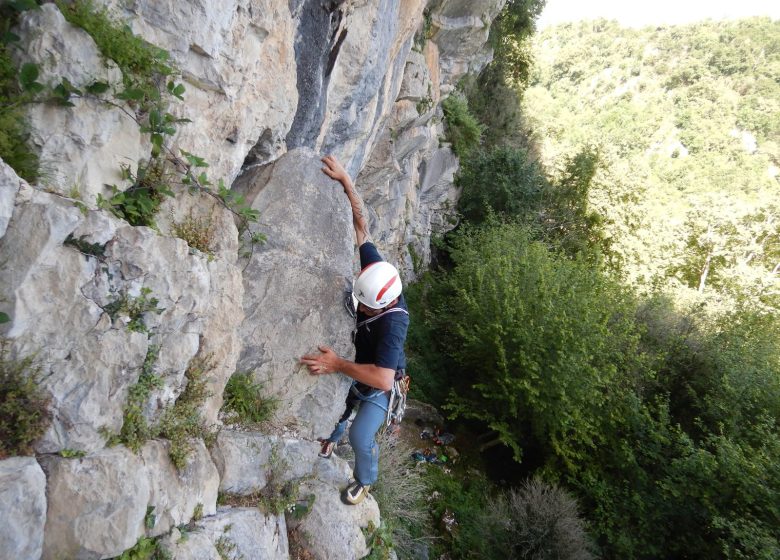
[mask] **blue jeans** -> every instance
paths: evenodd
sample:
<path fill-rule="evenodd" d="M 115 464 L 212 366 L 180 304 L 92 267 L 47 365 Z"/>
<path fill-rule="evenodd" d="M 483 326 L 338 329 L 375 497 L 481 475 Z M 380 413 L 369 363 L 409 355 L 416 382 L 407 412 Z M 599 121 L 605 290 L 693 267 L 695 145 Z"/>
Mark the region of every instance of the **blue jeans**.
<path fill-rule="evenodd" d="M 330 442 L 338 442 L 343 435 L 353 408 L 357 405 L 358 411 L 352 423 L 349 433 L 349 440 L 355 454 L 354 478 L 359 482 L 365 485 L 371 485 L 377 480 L 378 472 L 379 446 L 374 438 L 386 419 L 387 408 L 389 403 L 389 393 L 377 390 L 367 395 L 357 395 L 350 389 L 344 413 L 328 438 Z"/>

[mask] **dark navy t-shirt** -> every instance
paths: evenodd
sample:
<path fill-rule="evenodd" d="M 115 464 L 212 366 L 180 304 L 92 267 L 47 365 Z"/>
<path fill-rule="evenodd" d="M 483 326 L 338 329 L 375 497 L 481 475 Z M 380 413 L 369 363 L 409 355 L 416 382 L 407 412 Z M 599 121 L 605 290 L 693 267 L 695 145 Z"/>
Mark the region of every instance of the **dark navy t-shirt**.
<path fill-rule="evenodd" d="M 371 364 L 396 371 L 406 367 L 406 359 L 404 351 L 404 347 L 409 321 L 408 314 L 401 312 L 389 312 L 378 319 L 358 329 L 355 338 L 356 356 L 354 362 L 364 364 Z M 384 260 L 372 242 L 366 242 L 359 247 L 361 263 L 363 269 L 370 264 Z M 407 309 L 406 302 L 402 294 L 394 307 Z M 370 318 L 369 316 L 357 311 L 357 323 Z"/>

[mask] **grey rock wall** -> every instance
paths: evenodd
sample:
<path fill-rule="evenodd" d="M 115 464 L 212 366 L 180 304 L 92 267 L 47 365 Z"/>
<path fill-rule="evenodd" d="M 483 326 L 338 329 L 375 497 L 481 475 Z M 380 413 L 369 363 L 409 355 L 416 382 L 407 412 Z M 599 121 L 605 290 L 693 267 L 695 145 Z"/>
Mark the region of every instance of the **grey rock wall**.
<path fill-rule="evenodd" d="M 127 188 L 119 169 L 147 160 L 152 147 L 135 120 L 144 117 L 132 105 L 76 97 L 72 108 L 42 102 L 29 107 L 30 136 L 42 162 L 42 179 L 30 186 L 0 160 L 0 310 L 12 319 L 0 327 L 11 360 L 32 357 L 50 402 L 51 426 L 35 445 L 37 457 L 0 461 L 0 517 L 13 520 L 0 528 L 0 557 L 90 559 L 116 557 L 143 537 L 160 537 L 174 558 L 219 558 L 219 548 L 231 543 L 244 558 L 288 558 L 288 530 L 319 546 L 311 551 L 317 558 L 360 558 L 368 553 L 360 528 L 380 523 L 377 503 L 371 498 L 358 508 L 344 508 L 337 496 L 350 475 L 350 465 L 339 459 L 319 460 L 314 437 L 326 435 L 341 412 L 349 381 L 341 375 L 311 377 L 297 359 L 323 343 L 350 358 L 352 321 L 342 306 L 344 289 L 357 270 L 349 204 L 339 185 L 321 173 L 319 157 L 332 152 L 345 163 L 368 206 L 373 236 L 386 258 L 396 263 L 409 281 L 430 262 L 430 237 L 453 227 L 457 190 L 451 185 L 458 161 L 445 143 L 440 103 L 466 71 L 477 71 L 491 56 L 485 45 L 488 27 L 504 0 L 400 0 L 271 0 L 260 5 L 251 1 L 104 0 L 96 3 L 148 41 L 168 51 L 186 87 L 185 102 L 172 104 L 169 111 L 188 120 L 170 141 L 172 154 L 184 150 L 205 158 L 212 183 L 220 180 L 245 196 L 261 218 L 240 238 L 235 217 L 209 193 L 191 195 L 181 188 L 161 206 L 154 228 L 134 227 L 97 206 L 98 195 L 110 196 L 109 185 Z M 224 386 L 235 371 L 250 372 L 281 405 L 266 434 L 224 430 L 211 450 L 196 438 L 184 469 L 173 468 L 166 439 L 148 440 L 137 454 L 122 446 L 107 447 L 108 437 L 122 429 L 129 395 L 149 357 L 156 354 L 151 371 L 162 380 L 143 405 L 143 416 L 153 425 L 187 386 L 186 370 L 195 363 L 207 363 L 207 398 L 200 411 L 205 424 L 219 427 Z M 103 58 L 90 35 L 66 22 L 53 2 L 24 14 L 16 32 L 22 39 L 14 60 L 39 64 L 41 82 L 51 87 L 65 78 L 80 89 L 98 80 L 110 84 L 109 98 L 122 88 L 119 68 Z M 272 456 L 281 456 L 290 466 L 286 475 L 317 496 L 312 512 L 301 521 L 263 514 L 255 508 L 216 508 L 218 489 L 252 493 L 267 484 Z M 211 223 L 211 254 L 203 254 L 172 234 L 187 216 Z M 143 329 L 115 303 L 144 295 L 158 299 L 157 308 L 143 313 Z M 197 513 L 205 517 L 191 526 L 190 540 L 179 541 L 176 526 L 192 522 Z M 249 233 L 263 233 L 268 241 L 247 253 Z M 421 42 L 424 9 L 431 13 L 431 38 Z M 73 240 L 99 247 L 98 254 L 84 254 Z"/>
<path fill-rule="evenodd" d="M 48 190 L 67 196 L 75 190 L 88 205 L 94 205 L 96 194 L 106 194 L 104 184 L 120 184 L 120 165 L 134 163 L 149 154 L 150 144 L 141 135 L 138 125 L 122 110 L 128 107 L 108 107 L 86 98 L 77 97 L 72 100 L 75 106 L 69 110 L 49 104 L 33 104 L 28 112 L 32 139 L 40 155 L 45 184 Z M 52 87 L 66 78 L 76 88 L 83 88 L 97 81 L 108 83 L 114 92 L 122 89 L 122 73 L 113 61 L 104 61 L 93 40 L 86 32 L 69 24 L 54 4 L 46 4 L 39 9 L 28 12 L 18 28 L 17 33 L 25 47 L 23 52 L 15 50 L 11 51 L 21 63 L 31 61 L 38 64 L 41 72 L 38 82 Z"/>
<path fill-rule="evenodd" d="M 22 457 L 15 457 L 0 461 L 0 519 L 4 520 L 0 525 L 0 550 L 5 558 L 40 558 L 42 552 L 44 528 L 47 510 L 46 493 L 46 480 L 43 472 L 34 458 Z"/>
<path fill-rule="evenodd" d="M 351 355 L 349 332 L 353 324 L 343 305 L 345 278 L 351 278 L 354 241 L 349 204 L 340 185 L 322 173 L 319 158 L 312 150 L 301 148 L 287 153 L 265 170 L 257 170 L 244 175 L 239 181 L 254 200 L 252 207 L 260 212 L 263 224 L 260 229 L 268 238 L 268 242 L 254 252 L 244 271 L 244 311 L 247 317 L 239 331 L 244 346 L 237 369 L 253 372 L 254 377 L 281 400 L 277 421 L 292 427 L 305 437 L 327 435 L 341 412 L 349 381 L 342 375 L 312 376 L 299 362 L 300 356 L 317 351 L 318 345 L 328 345 L 341 355 Z"/>
<path fill-rule="evenodd" d="M 0 159 L 0 240 L 4 236 L 14 211 L 14 206 L 17 194 L 23 186 L 29 187 L 25 181 L 18 177 L 14 171 Z"/>
<path fill-rule="evenodd" d="M 81 459 L 67 459 L 54 456 L 43 457 L 40 461 L 47 476 L 48 513 L 44 539 L 43 559 L 55 559 L 63 556 L 87 560 L 117 556 L 124 550 L 130 548 L 144 532 L 144 520 L 150 495 L 150 482 L 145 473 L 140 458 L 125 448 L 119 447 L 99 451 Z"/>
<path fill-rule="evenodd" d="M 217 444 L 212 451 L 212 456 L 220 474 L 220 491 L 241 495 L 252 494 L 266 487 L 270 478 L 276 478 L 276 482 L 284 482 L 309 478 L 314 478 L 339 490 L 347 485 L 351 472 L 346 462 L 334 457 L 332 461 L 318 457 L 319 443 L 251 432 L 237 432 L 230 430 L 223 430 L 219 435 Z"/>
<path fill-rule="evenodd" d="M 340 500 L 340 491 L 346 487 L 352 471 L 347 462 L 335 455 L 328 459 L 318 457 L 319 443 L 256 433 L 222 430 L 212 455 L 220 472 L 222 492 L 241 495 L 255 495 L 271 485 L 279 486 L 291 481 L 299 484 L 298 501 L 309 502 L 311 509 L 301 520 L 287 514 L 286 527 L 297 532 L 299 538 L 309 543 L 314 558 L 323 559 L 337 558 L 352 559 L 361 558 L 369 553 L 362 531 L 372 524 L 377 527 L 380 522 L 378 505 L 371 495 L 357 507 L 345 507 Z M 308 498 L 312 493 L 316 497 L 311 504 Z"/>
<path fill-rule="evenodd" d="M 204 515 L 213 515 L 216 510 L 217 491 L 219 483 L 218 473 L 203 443 L 197 443 L 185 469 L 177 472 L 168 455 L 166 443 L 150 440 L 138 455 L 122 446 L 101 450 L 81 458 L 68 459 L 56 456 L 46 456 L 39 459 L 47 476 L 48 509 L 42 558 L 56 560 L 63 557 L 85 559 L 114 557 L 133 546 L 140 537 L 161 535 L 178 525 L 189 522 L 198 507 Z"/>
<path fill-rule="evenodd" d="M 458 167 L 458 160 L 448 146 L 440 142 L 444 134 L 441 111 L 436 104 L 441 95 L 440 84 L 436 82 L 438 64 L 437 51 L 434 44 L 429 42 L 422 52 L 412 52 L 407 60 L 400 94 L 378 136 L 376 146 L 357 179 L 357 184 L 369 208 L 371 229 L 386 258 L 392 259 L 402 272 L 406 280 L 413 280 L 430 262 L 430 240 L 433 235 L 447 232 L 456 224 L 455 209 L 458 191 L 453 184 L 453 176 Z"/>
<path fill-rule="evenodd" d="M 175 0 L 112 0 L 105 2 L 130 23 L 134 31 L 161 48 L 168 50 L 181 71 L 187 89 L 185 103 L 174 106 L 179 115 L 192 120 L 192 124 L 181 128 L 175 144 L 204 158 L 210 163 L 209 174 L 214 180 L 222 178 L 228 186 L 240 172 L 245 160 L 262 163 L 275 159 L 286 150 L 284 141 L 295 115 L 299 93 L 295 78 L 297 65 L 294 45 L 297 20 L 291 12 L 291 3 L 286 0 L 270 0 L 259 4 L 250 0 L 180 2 Z"/>
<path fill-rule="evenodd" d="M 241 279 L 234 264 L 190 252 L 184 240 L 160 235 L 148 228 L 132 227 L 101 211 L 82 211 L 62 197 L 25 187 L 17 195 L 14 215 L 0 244 L 0 258 L 5 264 L 0 271 L 0 301 L 13 321 L 5 335 L 13 340 L 13 350 L 19 355 L 35 355 L 42 372 L 44 386 L 51 397 L 54 419 L 48 432 L 36 447 L 39 452 L 56 452 L 66 448 L 91 452 L 105 446 L 104 430 L 115 433 L 121 429 L 123 410 L 129 387 L 136 382 L 151 346 L 160 348 L 155 370 L 164 380 L 155 409 L 171 403 L 182 391 L 186 367 L 196 355 L 209 355 L 215 365 L 210 374 L 215 390 L 210 400 L 221 403 L 221 391 L 234 368 L 238 347 L 235 329 L 241 320 Z M 160 314 L 150 312 L 143 315 L 148 333 L 127 329 L 128 318 L 121 313 L 113 318 L 106 310 L 114 302 L 126 297 L 139 297 L 143 288 L 159 301 Z M 99 257 L 82 254 L 76 247 L 64 243 L 70 237 L 104 245 L 104 254 Z"/>
<path fill-rule="evenodd" d="M 506 0 L 437 0 L 432 11 L 432 39 L 437 45 L 439 53 L 441 80 L 444 91 L 449 92 L 466 73 L 480 71 L 492 58 L 492 52 L 487 44 L 490 25 L 506 3 Z"/>
<path fill-rule="evenodd" d="M 301 491 L 314 493 L 317 497 L 309 513 L 300 520 L 290 520 L 289 527 L 302 535 L 304 541 L 310 544 L 309 550 L 315 560 L 329 560 L 333 558 L 341 558 L 353 560 L 367 556 L 371 551 L 367 546 L 363 529 L 367 529 L 371 524 L 375 527 L 379 527 L 380 517 L 377 502 L 370 496 L 355 506 L 346 507 L 342 504 L 338 493 L 332 491 L 331 485 L 315 479 L 305 482 Z"/>
<path fill-rule="evenodd" d="M 225 556 L 232 558 L 243 558 L 247 560 L 287 560 L 289 556 L 285 519 L 283 515 L 265 515 L 256 508 L 237 508 L 223 507 L 218 510 L 217 514 L 195 524 L 184 537 L 177 529 L 162 541 L 162 546 L 170 553 L 172 560 L 224 560 Z"/>

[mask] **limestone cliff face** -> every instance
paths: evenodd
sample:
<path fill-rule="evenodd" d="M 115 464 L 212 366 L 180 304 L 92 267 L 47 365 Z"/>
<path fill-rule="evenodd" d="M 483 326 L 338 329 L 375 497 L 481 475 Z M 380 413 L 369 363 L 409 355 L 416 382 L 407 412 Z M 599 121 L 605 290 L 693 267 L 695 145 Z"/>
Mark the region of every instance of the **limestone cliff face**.
<path fill-rule="evenodd" d="M 443 127 L 439 103 L 463 74 L 488 62 L 487 29 L 504 0 L 271 0 L 260 3 L 247 0 L 110 0 L 99 3 L 148 41 L 168 51 L 186 86 L 185 100 L 169 109 L 192 122 L 179 127 L 170 148 L 196 154 L 209 163 L 208 176 L 243 194 L 261 218 L 250 228 L 268 239 L 249 254 L 231 213 L 207 193 L 193 195 L 182 189 L 163 203 L 154 228 L 132 226 L 98 206 L 98 196 L 109 197 L 112 183 L 122 189 L 121 167 L 147 159 L 153 146 L 133 118 L 133 106 L 76 96 L 71 107 L 35 103 L 29 111 L 32 139 L 41 158 L 45 178 L 30 186 L 0 160 L 0 309 L 12 319 L 0 328 L 14 358 L 34 356 L 51 402 L 52 425 L 36 445 L 37 457 L 0 460 L 0 518 L 14 521 L 0 526 L 0 558 L 98 558 L 116 557 L 143 536 L 161 536 L 175 559 L 218 558 L 217 548 L 225 527 L 234 526 L 227 536 L 245 558 L 288 558 L 287 519 L 244 508 L 216 508 L 217 490 L 246 494 L 262 490 L 280 463 L 290 466 L 283 477 L 310 477 L 305 490 L 318 496 L 310 516 L 295 525 L 322 545 L 315 558 L 360 558 L 368 553 L 359 528 L 379 521 L 377 504 L 370 498 L 359 509 L 339 506 L 337 488 L 348 480 L 350 467 L 340 459 L 318 460 L 313 437 L 327 433 L 340 412 L 349 381 L 341 376 L 311 378 L 297 364 L 298 357 L 324 343 L 349 356 L 351 320 L 342 307 L 343 290 L 355 271 L 350 209 L 340 187 L 320 172 L 319 156 L 332 152 L 345 163 L 369 207 L 372 233 L 381 251 L 411 279 L 430 261 L 430 235 L 452 228 L 457 191 L 451 183 L 458 161 L 442 141 Z M 223 430 L 211 449 L 194 440 L 184 469 L 172 465 L 167 439 L 148 440 L 136 453 L 121 445 L 108 447 L 108 435 L 121 431 L 129 395 L 149 366 L 160 381 L 143 404 L 142 415 L 152 424 L 187 390 L 187 369 L 207 362 L 207 396 L 201 412 L 207 424 L 218 424 L 224 386 L 235 371 L 248 371 L 282 402 L 271 434 Z M 123 76 L 114 63 L 104 60 L 89 34 L 67 23 L 55 4 L 25 13 L 15 33 L 22 38 L 17 61 L 38 63 L 41 83 L 53 85 L 66 78 L 78 89 L 100 80 L 119 92 Z M 212 254 L 201 253 L 173 234 L 175 223 L 192 216 L 209 220 Z M 142 329 L 130 328 L 135 318 L 119 302 L 147 300 Z M 176 526 L 203 515 L 187 542 L 176 539 Z M 73 240 L 101 248 L 88 255 Z M 75 458 L 62 457 L 62 450 L 82 452 Z"/>

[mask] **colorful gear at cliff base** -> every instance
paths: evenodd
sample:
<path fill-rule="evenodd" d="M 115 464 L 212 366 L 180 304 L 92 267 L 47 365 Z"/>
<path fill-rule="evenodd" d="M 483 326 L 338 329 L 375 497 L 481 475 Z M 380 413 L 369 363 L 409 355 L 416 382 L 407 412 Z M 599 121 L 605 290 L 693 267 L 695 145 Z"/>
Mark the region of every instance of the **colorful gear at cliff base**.
<path fill-rule="evenodd" d="M 436 445 L 448 445 L 455 441 L 455 437 L 452 433 L 442 433 L 432 438 Z"/>
<path fill-rule="evenodd" d="M 421 451 L 419 450 L 414 451 L 411 455 L 412 459 L 418 462 L 427 462 L 433 464 L 444 464 L 449 460 L 447 456 L 443 454 L 438 454 L 429 448 Z"/>

